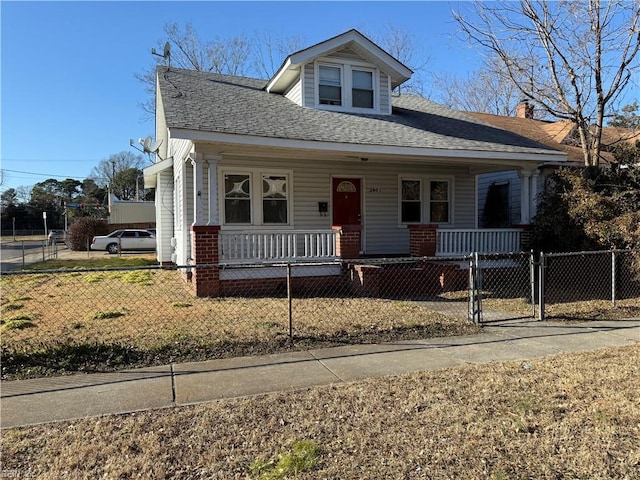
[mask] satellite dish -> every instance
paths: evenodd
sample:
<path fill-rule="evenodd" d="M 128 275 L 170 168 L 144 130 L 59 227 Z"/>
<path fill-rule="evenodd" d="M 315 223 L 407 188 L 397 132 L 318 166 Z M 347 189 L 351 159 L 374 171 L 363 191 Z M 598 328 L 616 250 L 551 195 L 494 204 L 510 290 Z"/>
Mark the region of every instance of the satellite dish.
<path fill-rule="evenodd" d="M 159 139 L 151 145 L 148 147 L 149 153 L 157 153 L 162 143 L 162 139 Z"/>
<path fill-rule="evenodd" d="M 149 153 L 150 151 L 150 147 L 152 142 L 152 138 L 153 137 L 149 136 L 145 138 L 143 144 L 143 149 L 145 153 Z"/>
<path fill-rule="evenodd" d="M 170 46 L 169 42 L 166 42 L 164 46 L 163 55 L 163 56 L 165 59 L 169 57 L 170 57 Z"/>

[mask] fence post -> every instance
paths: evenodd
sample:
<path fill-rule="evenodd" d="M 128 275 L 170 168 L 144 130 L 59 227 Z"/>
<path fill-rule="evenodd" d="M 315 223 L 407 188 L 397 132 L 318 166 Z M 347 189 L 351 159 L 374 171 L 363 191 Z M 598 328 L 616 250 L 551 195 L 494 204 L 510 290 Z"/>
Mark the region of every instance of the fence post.
<path fill-rule="evenodd" d="M 479 264 L 478 253 L 476 252 L 470 255 L 469 274 L 469 318 L 475 325 L 481 325 L 482 321 L 482 313 L 481 292 L 480 294 L 481 285 L 480 274 L 478 266 Z"/>
<path fill-rule="evenodd" d="M 287 276 L 287 289 L 288 309 L 289 331 L 289 338 L 292 339 L 293 335 L 293 328 L 292 305 L 292 301 L 291 268 L 291 264 L 287 262 L 286 266 Z"/>
<path fill-rule="evenodd" d="M 611 254 L 611 296 L 612 306 L 615 307 L 616 303 L 616 251 L 612 249 Z"/>
<path fill-rule="evenodd" d="M 25 267 L 25 247 L 24 240 L 22 240 L 22 269 L 26 268 Z"/>
<path fill-rule="evenodd" d="M 535 270 L 535 265 L 534 252 L 535 251 L 531 250 L 529 255 L 530 277 L 531 300 L 532 314 L 531 313 L 532 318 L 535 318 L 536 298 L 536 293 Z"/>
<path fill-rule="evenodd" d="M 468 319 L 475 324 L 475 284 L 474 261 L 473 256 L 471 256 L 469 262 L 469 281 L 468 279 L 469 286 L 468 315 Z"/>
<path fill-rule="evenodd" d="M 46 261 L 46 241 L 43 241 L 42 244 L 42 260 L 43 262 Z"/>
<path fill-rule="evenodd" d="M 476 296 L 477 306 L 477 311 L 478 325 L 482 325 L 483 320 L 482 303 L 482 277 L 483 273 L 480 267 L 479 262 L 479 256 L 478 252 L 474 252 L 474 256 L 476 272 L 476 284 L 477 292 Z"/>
<path fill-rule="evenodd" d="M 545 268 L 546 258 L 544 253 L 540 251 L 539 266 L 539 282 L 538 289 L 539 311 L 539 321 L 544 321 L 544 309 L 545 307 L 544 302 L 545 302 L 544 295 L 545 273 Z"/>

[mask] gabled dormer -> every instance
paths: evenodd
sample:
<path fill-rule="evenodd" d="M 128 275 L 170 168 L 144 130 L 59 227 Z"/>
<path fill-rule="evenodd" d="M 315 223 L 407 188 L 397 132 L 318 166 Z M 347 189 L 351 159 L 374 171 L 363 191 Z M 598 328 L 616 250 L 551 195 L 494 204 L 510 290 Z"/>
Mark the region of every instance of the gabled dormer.
<path fill-rule="evenodd" d="M 265 89 L 270 93 L 281 94 L 299 105 L 310 108 L 359 113 L 384 114 L 391 114 L 391 91 L 409 79 L 414 72 L 356 30 L 351 30 L 342 34 L 290 55 L 268 83 Z"/>

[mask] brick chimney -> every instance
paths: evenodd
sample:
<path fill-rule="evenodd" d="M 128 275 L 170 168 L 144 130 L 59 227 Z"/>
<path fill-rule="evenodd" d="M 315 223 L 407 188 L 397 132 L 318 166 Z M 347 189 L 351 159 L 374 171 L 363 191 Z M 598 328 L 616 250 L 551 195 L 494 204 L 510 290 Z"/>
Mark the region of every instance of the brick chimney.
<path fill-rule="evenodd" d="M 516 117 L 521 118 L 533 119 L 534 106 L 529 104 L 528 99 L 524 99 L 516 106 Z"/>

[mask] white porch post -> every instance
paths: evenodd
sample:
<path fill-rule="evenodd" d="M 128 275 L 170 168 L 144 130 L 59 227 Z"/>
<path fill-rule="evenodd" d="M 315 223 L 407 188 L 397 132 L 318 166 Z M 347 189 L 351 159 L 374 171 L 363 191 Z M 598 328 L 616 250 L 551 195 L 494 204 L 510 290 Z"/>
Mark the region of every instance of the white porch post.
<path fill-rule="evenodd" d="M 194 218 L 193 225 L 203 225 L 203 220 L 202 191 L 203 187 L 203 160 L 197 158 L 197 154 L 193 153 L 190 158 L 193 169 L 193 202 Z"/>
<path fill-rule="evenodd" d="M 526 225 L 530 223 L 530 206 L 531 202 L 530 191 L 530 180 L 531 172 L 529 171 L 521 170 L 519 174 L 521 186 L 521 208 L 520 225 Z"/>
<path fill-rule="evenodd" d="M 530 192 L 530 196 L 531 200 L 530 205 L 530 219 L 533 219 L 537 212 L 538 201 L 537 196 L 538 198 L 538 186 L 539 174 L 536 170 L 532 175 L 530 179 L 531 183 Z"/>
<path fill-rule="evenodd" d="M 217 167 L 222 157 L 218 155 L 207 157 L 208 169 L 208 185 L 209 189 L 208 202 L 208 225 L 220 225 L 218 202 L 218 184 Z"/>

